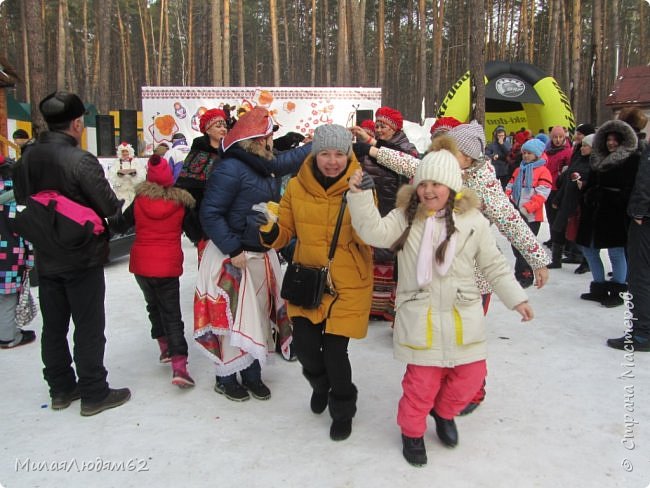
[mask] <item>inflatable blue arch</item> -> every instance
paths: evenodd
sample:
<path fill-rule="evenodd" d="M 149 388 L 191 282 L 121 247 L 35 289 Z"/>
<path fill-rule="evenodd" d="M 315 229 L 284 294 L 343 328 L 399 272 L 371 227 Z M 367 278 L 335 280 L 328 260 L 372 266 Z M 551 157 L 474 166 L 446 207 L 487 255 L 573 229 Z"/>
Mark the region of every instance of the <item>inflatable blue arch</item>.
<path fill-rule="evenodd" d="M 485 131 L 489 141 L 495 128 L 500 125 L 505 127 L 507 132 L 515 132 L 524 127 L 535 134 L 541 129 L 548 133 L 548 128 L 557 125 L 562 126 L 573 132 L 575 128 L 575 121 L 569 101 L 554 78 L 545 74 L 542 70 L 533 65 L 525 63 L 512 63 L 497 61 L 487 62 L 485 68 L 486 98 Z M 471 113 L 471 85 L 470 74 L 468 70 L 450 89 L 438 110 L 437 117 L 450 116 L 467 123 Z"/>

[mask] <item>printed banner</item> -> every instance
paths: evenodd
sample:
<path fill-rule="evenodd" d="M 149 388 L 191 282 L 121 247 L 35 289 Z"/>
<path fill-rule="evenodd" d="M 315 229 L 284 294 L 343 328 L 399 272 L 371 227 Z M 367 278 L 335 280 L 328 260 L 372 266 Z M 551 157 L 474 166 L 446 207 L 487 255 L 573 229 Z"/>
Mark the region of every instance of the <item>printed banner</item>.
<path fill-rule="evenodd" d="M 232 115 L 241 107 L 248 109 L 259 105 L 268 108 L 279 127 L 276 138 L 288 132 L 297 132 L 303 135 L 310 135 L 316 127 L 322 124 L 335 123 L 350 127 L 355 123 L 356 110 L 370 110 L 374 113 L 381 105 L 381 88 L 334 88 L 292 87 L 267 88 L 249 87 L 142 87 L 143 125 L 146 148 L 145 153 L 150 154 L 155 146 L 163 142 L 170 143 L 173 133 L 182 132 L 190 143 L 196 137 L 200 136 L 199 125 L 200 116 L 207 110 L 213 108 L 221 108 L 226 104 L 234 108 Z"/>

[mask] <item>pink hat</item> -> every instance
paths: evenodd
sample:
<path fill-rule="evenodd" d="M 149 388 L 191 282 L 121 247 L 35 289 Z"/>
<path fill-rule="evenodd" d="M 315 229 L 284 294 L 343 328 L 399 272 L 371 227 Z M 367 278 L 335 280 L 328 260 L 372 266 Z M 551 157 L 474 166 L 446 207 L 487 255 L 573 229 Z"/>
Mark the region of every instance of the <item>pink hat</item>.
<path fill-rule="evenodd" d="M 237 142 L 249 139 L 255 139 L 265 137 L 273 133 L 274 127 L 274 123 L 267 109 L 259 106 L 242 115 L 235 124 L 222 141 L 222 147 L 224 152 L 228 150 L 231 146 Z"/>
<path fill-rule="evenodd" d="M 147 165 L 147 181 L 160 185 L 167 188 L 173 184 L 173 175 L 169 164 L 167 160 L 158 155 L 154 154 L 149 159 Z"/>

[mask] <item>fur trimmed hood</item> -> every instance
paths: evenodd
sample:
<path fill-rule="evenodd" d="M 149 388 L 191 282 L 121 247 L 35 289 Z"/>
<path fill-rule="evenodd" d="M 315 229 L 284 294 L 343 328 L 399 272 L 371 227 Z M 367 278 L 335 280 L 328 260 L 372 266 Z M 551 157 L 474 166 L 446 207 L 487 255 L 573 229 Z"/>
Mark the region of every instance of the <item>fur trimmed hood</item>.
<path fill-rule="evenodd" d="M 137 196 L 143 196 L 154 200 L 161 199 L 178 203 L 189 208 L 194 208 L 196 204 L 195 200 L 190 193 L 183 189 L 175 187 L 164 187 L 155 183 L 146 181 L 138 184 L 135 190 Z"/>
<path fill-rule="evenodd" d="M 623 163 L 632 154 L 637 150 L 638 140 L 633 128 L 628 124 L 619 120 L 611 120 L 604 123 L 596 132 L 592 145 L 591 168 L 597 171 L 606 171 Z M 615 151 L 610 153 L 607 148 L 607 135 L 611 133 L 615 133 L 619 135 L 621 139 L 620 145 Z"/>
<path fill-rule="evenodd" d="M 457 194 L 454 206 L 454 212 L 461 214 L 473 209 L 479 209 L 481 205 L 481 201 L 478 195 L 472 190 L 464 186 L 458 194 Z M 396 197 L 396 207 L 404 211 L 405 211 L 413 194 L 414 194 L 417 188 L 413 185 L 403 185 L 399 190 Z M 427 211 L 422 204 L 418 204 L 418 210 L 416 214 L 415 220 L 424 220 L 427 216 Z"/>

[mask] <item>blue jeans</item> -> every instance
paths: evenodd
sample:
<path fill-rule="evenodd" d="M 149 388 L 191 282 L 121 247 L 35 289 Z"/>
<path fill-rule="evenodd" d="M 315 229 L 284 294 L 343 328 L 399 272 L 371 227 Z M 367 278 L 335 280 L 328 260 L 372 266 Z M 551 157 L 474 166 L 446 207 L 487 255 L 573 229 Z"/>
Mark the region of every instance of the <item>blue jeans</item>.
<path fill-rule="evenodd" d="M 255 360 L 251 365 L 244 369 L 240 371 L 242 382 L 247 383 L 256 383 L 261 381 L 261 366 L 258 360 Z M 234 384 L 237 380 L 236 373 L 226 376 L 217 376 L 217 380 L 221 385 Z"/>
<path fill-rule="evenodd" d="M 625 254 L 625 249 L 622 247 L 607 248 L 612 268 L 612 281 L 622 284 L 626 283 L 627 279 L 627 262 Z M 603 263 L 600 257 L 600 250 L 592 247 L 580 246 L 584 256 L 590 268 L 594 282 L 599 282 L 601 283 L 606 281 Z"/>

